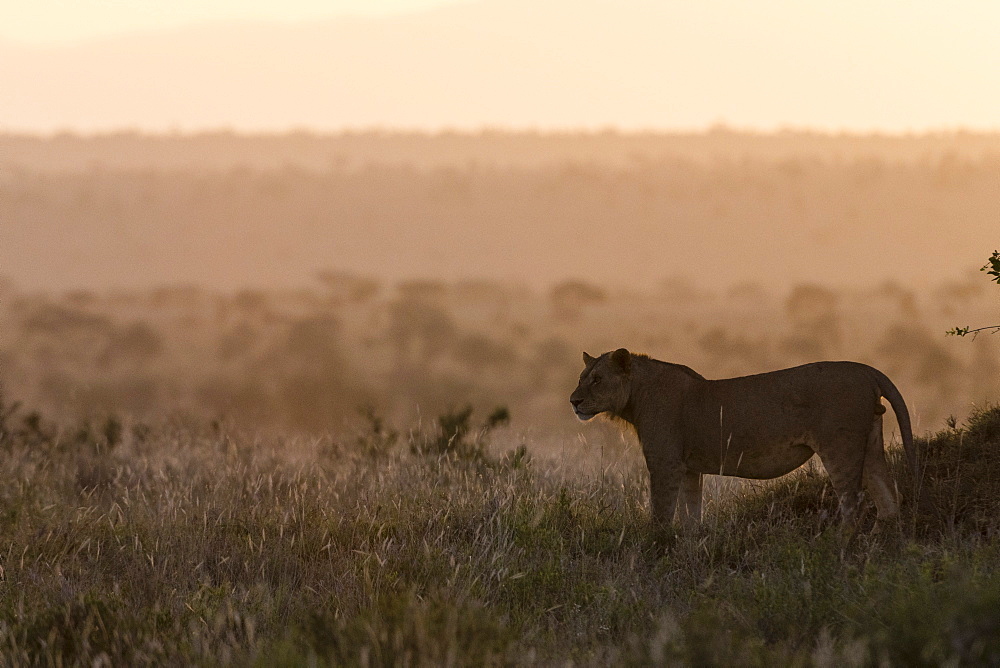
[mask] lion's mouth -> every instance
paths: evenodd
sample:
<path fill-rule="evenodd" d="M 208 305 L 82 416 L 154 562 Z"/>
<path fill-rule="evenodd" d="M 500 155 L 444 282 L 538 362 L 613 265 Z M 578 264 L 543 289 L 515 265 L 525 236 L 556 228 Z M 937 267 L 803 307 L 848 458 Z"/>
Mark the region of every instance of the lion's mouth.
<path fill-rule="evenodd" d="M 582 411 L 578 409 L 574 409 L 574 411 L 579 420 L 583 421 L 587 421 L 595 417 L 596 413 L 587 413 Z"/>

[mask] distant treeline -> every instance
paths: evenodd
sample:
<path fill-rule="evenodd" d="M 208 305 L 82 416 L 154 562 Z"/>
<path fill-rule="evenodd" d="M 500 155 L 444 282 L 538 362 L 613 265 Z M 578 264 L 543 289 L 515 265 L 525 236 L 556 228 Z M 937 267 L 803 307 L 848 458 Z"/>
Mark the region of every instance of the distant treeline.
<path fill-rule="evenodd" d="M 792 130 L 773 133 L 740 132 L 720 126 L 703 133 L 616 132 L 564 133 L 507 132 L 501 131 L 420 133 L 376 130 L 335 134 L 316 134 L 304 131 L 281 134 L 250 135 L 224 131 L 190 134 L 152 135 L 129 131 L 87 136 L 67 132 L 47 137 L 0 133 L 0 169 L 43 171 L 85 171 L 98 166 L 110 170 L 226 170 L 239 167 L 258 170 L 299 169 L 314 171 L 362 167 L 373 164 L 409 166 L 418 169 L 476 165 L 538 168 L 566 163 L 584 163 L 618 167 L 638 166 L 651 162 L 683 160 L 701 163 L 755 161 L 776 162 L 800 160 L 842 163 L 867 160 L 908 163 L 936 162 L 942 158 L 967 160 L 996 159 L 1000 154 L 1000 133 L 946 132 L 915 135 L 831 134 Z"/>
<path fill-rule="evenodd" d="M 567 400 L 582 368 L 581 352 L 596 354 L 622 346 L 666 360 L 688 364 L 711 379 L 755 373 L 822 359 L 851 359 L 870 363 L 890 374 L 907 399 L 918 432 L 940 428 L 948 414 L 966 415 L 971 407 L 1000 399 L 1000 336 L 982 335 L 974 340 L 945 337 L 947 324 L 983 321 L 996 309 L 996 295 L 982 279 L 948 283 L 921 294 L 890 283 L 865 291 L 834 290 L 818 284 L 804 284 L 779 292 L 749 282 L 722 293 L 707 292 L 678 279 L 647 292 L 614 292 L 584 281 L 565 281 L 543 292 L 490 282 L 411 281 L 392 285 L 374 278 L 330 270 L 319 275 L 310 289 L 222 292 L 180 287 L 130 292 L 75 291 L 59 296 L 33 294 L 0 282 L 0 394 L 69 421 L 108 415 L 150 420 L 180 413 L 231 420 L 248 426 L 337 431 L 369 409 L 400 426 L 470 404 L 483 416 L 497 406 L 507 406 L 520 426 L 533 429 L 576 425 Z"/>

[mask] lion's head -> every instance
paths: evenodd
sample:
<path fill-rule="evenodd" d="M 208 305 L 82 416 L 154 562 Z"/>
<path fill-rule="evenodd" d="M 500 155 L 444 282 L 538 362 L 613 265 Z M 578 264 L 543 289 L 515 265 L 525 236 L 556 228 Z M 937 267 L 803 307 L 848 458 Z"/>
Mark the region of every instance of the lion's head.
<path fill-rule="evenodd" d="M 585 366 L 576 389 L 571 395 L 570 400 L 578 419 L 586 421 L 603 412 L 609 412 L 616 415 L 622 412 L 629 399 L 629 379 L 631 363 L 631 355 L 627 349 L 622 348 L 612 352 L 605 353 L 595 359 L 584 351 L 583 358 Z"/>

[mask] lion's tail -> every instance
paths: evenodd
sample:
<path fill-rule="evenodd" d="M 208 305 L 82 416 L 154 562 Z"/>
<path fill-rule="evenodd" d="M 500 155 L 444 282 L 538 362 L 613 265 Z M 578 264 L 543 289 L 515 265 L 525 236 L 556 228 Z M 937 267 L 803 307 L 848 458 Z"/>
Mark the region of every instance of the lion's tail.
<path fill-rule="evenodd" d="M 873 369 L 878 387 L 882 396 L 889 402 L 896 416 L 899 427 L 904 450 L 913 477 L 915 493 L 920 498 L 920 485 L 922 480 L 918 453 L 914 444 L 909 413 L 903 397 L 891 380 L 883 373 L 877 369 Z"/>

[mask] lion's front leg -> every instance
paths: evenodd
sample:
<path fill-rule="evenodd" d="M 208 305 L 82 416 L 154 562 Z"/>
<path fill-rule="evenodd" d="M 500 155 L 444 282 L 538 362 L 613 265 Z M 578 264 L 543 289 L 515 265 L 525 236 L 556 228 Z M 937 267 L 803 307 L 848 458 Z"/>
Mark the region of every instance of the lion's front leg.
<path fill-rule="evenodd" d="M 703 474 L 696 472 L 688 471 L 683 474 L 680 490 L 680 505 L 678 509 L 681 523 L 687 525 L 695 525 L 701 522 L 703 487 Z"/>
<path fill-rule="evenodd" d="M 646 461 L 650 479 L 650 496 L 654 523 L 664 527 L 670 525 L 674 517 L 684 471 L 678 458 L 669 456 L 669 453 L 650 453 L 646 452 Z"/>

